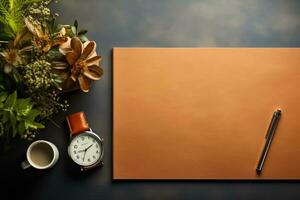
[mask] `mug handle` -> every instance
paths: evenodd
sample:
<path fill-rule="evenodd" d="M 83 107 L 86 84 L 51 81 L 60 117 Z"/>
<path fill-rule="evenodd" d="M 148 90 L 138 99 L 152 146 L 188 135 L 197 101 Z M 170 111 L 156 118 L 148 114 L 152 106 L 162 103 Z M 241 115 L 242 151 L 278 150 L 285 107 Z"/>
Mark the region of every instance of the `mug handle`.
<path fill-rule="evenodd" d="M 31 167 L 30 163 L 26 160 L 22 162 L 21 165 L 22 169 L 24 170 L 30 167 Z"/>

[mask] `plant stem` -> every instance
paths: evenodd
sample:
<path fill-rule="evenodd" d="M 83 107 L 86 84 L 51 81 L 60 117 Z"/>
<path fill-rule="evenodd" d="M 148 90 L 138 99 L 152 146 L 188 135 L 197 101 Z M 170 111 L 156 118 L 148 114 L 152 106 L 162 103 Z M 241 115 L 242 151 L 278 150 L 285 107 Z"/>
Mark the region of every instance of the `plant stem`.
<path fill-rule="evenodd" d="M 62 127 L 55 122 L 55 121 L 50 118 L 49 119 L 49 120 L 52 124 L 53 122 L 53 126 L 54 124 L 57 128 L 61 128 Z"/>

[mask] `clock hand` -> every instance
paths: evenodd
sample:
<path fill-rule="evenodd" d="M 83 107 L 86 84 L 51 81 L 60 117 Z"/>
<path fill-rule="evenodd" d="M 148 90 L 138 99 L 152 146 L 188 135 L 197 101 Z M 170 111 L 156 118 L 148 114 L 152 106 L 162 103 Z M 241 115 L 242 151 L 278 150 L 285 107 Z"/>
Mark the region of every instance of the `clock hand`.
<path fill-rule="evenodd" d="M 86 152 L 86 150 L 84 150 L 83 163 L 85 158 Z"/>
<path fill-rule="evenodd" d="M 85 156 L 88 149 L 92 147 L 93 144 L 90 145 L 90 146 L 85 149 L 77 151 L 78 152 L 84 152 L 83 161 L 84 163 Z"/>
<path fill-rule="evenodd" d="M 94 144 L 91 144 L 90 146 L 84 149 L 77 151 L 78 153 L 86 151 Z"/>
<path fill-rule="evenodd" d="M 90 146 L 85 149 L 85 151 L 86 151 L 94 145 L 92 143 Z"/>

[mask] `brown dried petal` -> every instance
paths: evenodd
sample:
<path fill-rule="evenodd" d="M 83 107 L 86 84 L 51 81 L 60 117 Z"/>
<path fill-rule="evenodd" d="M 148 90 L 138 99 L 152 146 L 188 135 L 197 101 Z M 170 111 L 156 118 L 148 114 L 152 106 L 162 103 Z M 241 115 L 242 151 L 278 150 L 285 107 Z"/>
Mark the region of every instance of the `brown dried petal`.
<path fill-rule="evenodd" d="M 59 48 L 59 52 L 63 55 L 66 55 L 67 52 L 72 52 L 72 49 L 70 48 Z"/>
<path fill-rule="evenodd" d="M 56 38 L 54 42 L 54 46 L 63 44 L 63 43 L 67 42 L 67 38 L 65 37 L 59 37 L 57 38 Z"/>
<path fill-rule="evenodd" d="M 46 44 L 43 48 L 42 46 L 42 51 L 46 53 L 47 52 L 51 49 L 51 44 Z"/>
<path fill-rule="evenodd" d="M 64 43 L 63 43 L 59 46 L 59 50 L 61 54 L 66 55 L 66 52 L 71 51 L 72 51 L 71 44 L 71 38 L 69 37 L 65 38 L 68 40 Z"/>
<path fill-rule="evenodd" d="M 26 35 L 27 37 L 30 33 L 31 36 L 30 32 L 24 29 L 24 30 L 19 33 L 17 33 L 15 38 L 13 42 L 13 47 L 20 47 L 21 44 L 26 41 Z"/>
<path fill-rule="evenodd" d="M 99 65 L 99 63 L 101 60 L 102 59 L 101 56 L 95 56 L 91 58 L 90 57 L 87 61 L 86 59 L 86 64 L 89 65 Z"/>
<path fill-rule="evenodd" d="M 74 82 L 76 82 L 78 77 L 78 75 L 77 75 L 73 73 L 72 73 L 70 77 Z"/>
<path fill-rule="evenodd" d="M 83 46 L 82 43 L 78 37 L 73 37 L 71 40 L 71 47 L 75 53 L 79 56 L 81 55 Z"/>
<path fill-rule="evenodd" d="M 88 79 L 81 75 L 79 75 L 78 79 L 81 90 L 85 92 L 88 92 L 90 88 L 90 81 Z"/>
<path fill-rule="evenodd" d="M 27 19 L 29 18 L 24 18 L 24 20 L 25 24 L 29 31 L 33 34 L 35 34 L 35 28 L 33 24 Z"/>
<path fill-rule="evenodd" d="M 55 69 L 67 69 L 68 68 L 68 64 L 63 62 L 57 61 L 53 61 L 52 64 L 52 68 Z"/>
<path fill-rule="evenodd" d="M 99 80 L 103 74 L 103 69 L 96 65 L 91 65 L 93 66 L 89 66 L 87 71 L 86 69 L 83 73 L 83 75 L 90 79 L 95 80 Z"/>
<path fill-rule="evenodd" d="M 90 41 L 89 43 L 84 49 L 81 55 L 81 58 L 86 59 L 96 50 L 96 43 L 94 41 Z"/>
<path fill-rule="evenodd" d="M 41 30 L 41 29 L 40 25 L 39 27 L 34 27 L 34 31 L 35 33 L 34 34 L 39 38 L 43 37 L 44 36 Z"/>
<path fill-rule="evenodd" d="M 21 54 L 23 52 L 29 51 L 32 51 L 32 46 L 27 46 L 21 49 L 20 50 Z"/>
<path fill-rule="evenodd" d="M 73 88 L 76 87 L 76 84 L 70 77 L 66 79 L 65 80 L 63 84 L 63 88 L 64 90 L 68 90 Z"/>
<path fill-rule="evenodd" d="M 78 58 L 77 54 L 76 54 L 73 52 L 67 52 L 66 55 L 67 62 L 71 65 L 72 65 L 76 62 Z"/>

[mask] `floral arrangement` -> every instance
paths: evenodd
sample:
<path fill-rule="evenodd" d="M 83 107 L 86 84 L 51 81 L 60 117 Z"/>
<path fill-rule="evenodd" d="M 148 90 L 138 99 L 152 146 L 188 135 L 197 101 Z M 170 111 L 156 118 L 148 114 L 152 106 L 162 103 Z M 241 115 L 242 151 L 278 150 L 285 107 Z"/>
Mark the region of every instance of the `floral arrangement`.
<path fill-rule="evenodd" d="M 68 106 L 67 102 L 61 98 L 61 94 L 76 89 L 80 89 L 84 92 L 88 92 L 92 81 L 99 80 L 103 74 L 103 70 L 100 66 L 101 57 L 96 53 L 96 42 L 88 40 L 86 36 L 87 30 L 78 30 L 78 23 L 76 20 L 74 25 L 64 25 L 58 24 L 56 19 L 59 14 L 52 14 L 49 8 L 50 0 L 0 0 L 0 108 L 0 141 L 9 141 L 14 138 L 30 139 L 34 138 L 39 129 L 43 128 L 46 121 L 51 119 L 56 113 L 66 110 Z"/>

